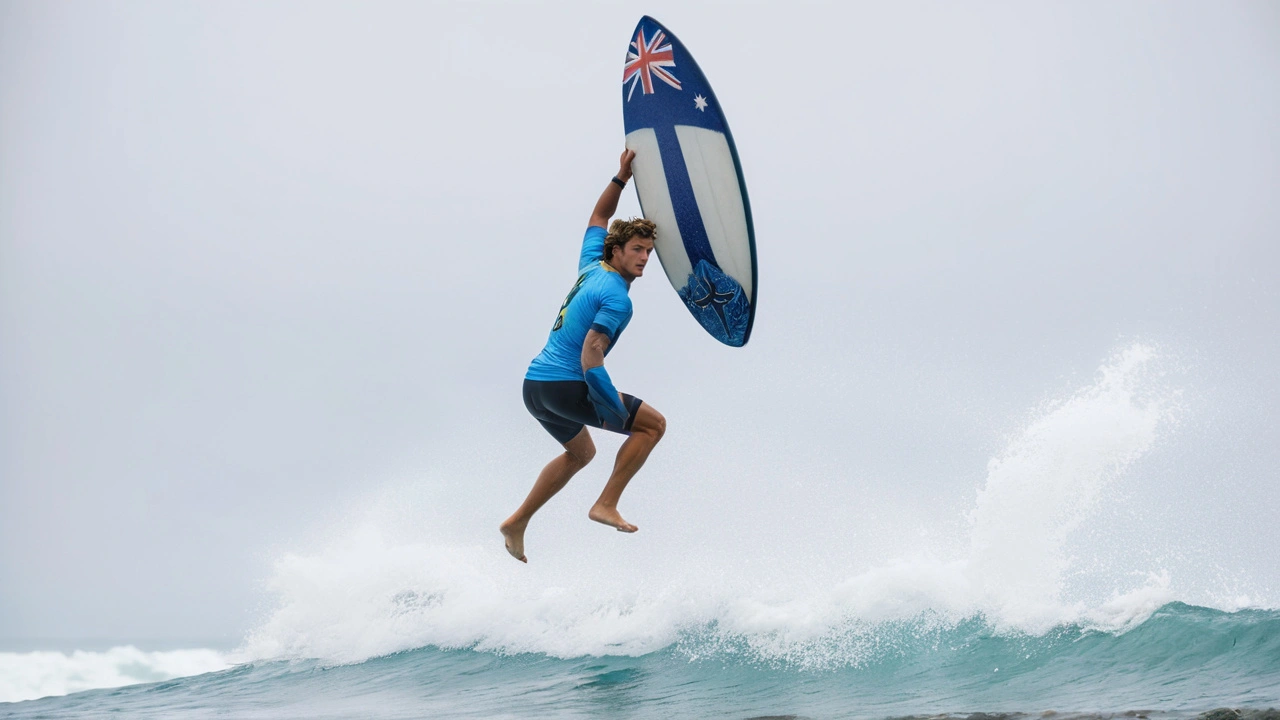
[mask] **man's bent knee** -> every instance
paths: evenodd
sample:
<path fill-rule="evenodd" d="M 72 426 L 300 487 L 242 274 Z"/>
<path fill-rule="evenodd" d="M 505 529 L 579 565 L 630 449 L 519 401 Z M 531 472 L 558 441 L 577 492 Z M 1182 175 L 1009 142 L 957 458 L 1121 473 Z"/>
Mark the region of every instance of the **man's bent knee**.
<path fill-rule="evenodd" d="M 666 420 L 664 416 L 651 406 L 646 404 L 642 405 L 633 427 L 633 432 L 642 432 L 652 436 L 655 442 L 662 438 L 666 430 Z"/>
<path fill-rule="evenodd" d="M 570 457 L 572 461 L 581 466 L 586 466 L 595 457 L 596 451 L 594 444 L 584 449 L 572 450 L 566 450 L 566 454 Z"/>
<path fill-rule="evenodd" d="M 595 457 L 596 451 L 594 444 L 584 427 L 579 436 L 564 444 L 566 454 L 572 462 L 580 466 L 585 466 Z"/>

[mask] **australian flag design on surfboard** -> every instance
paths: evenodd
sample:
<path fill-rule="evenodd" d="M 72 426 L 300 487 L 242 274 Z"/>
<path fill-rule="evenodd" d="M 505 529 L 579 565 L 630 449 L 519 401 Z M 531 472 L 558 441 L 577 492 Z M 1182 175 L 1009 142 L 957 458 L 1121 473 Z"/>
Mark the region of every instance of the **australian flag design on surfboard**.
<path fill-rule="evenodd" d="M 756 304 L 757 267 L 750 207 L 737 153 L 729 128 L 711 87 L 690 54 L 674 35 L 654 19 L 645 15 L 632 34 L 623 71 L 623 97 L 626 146 L 637 154 L 633 164 L 634 182 L 645 216 L 657 225 L 656 251 L 668 278 L 696 320 L 715 338 L 735 348 L 744 345 L 750 337 Z"/>

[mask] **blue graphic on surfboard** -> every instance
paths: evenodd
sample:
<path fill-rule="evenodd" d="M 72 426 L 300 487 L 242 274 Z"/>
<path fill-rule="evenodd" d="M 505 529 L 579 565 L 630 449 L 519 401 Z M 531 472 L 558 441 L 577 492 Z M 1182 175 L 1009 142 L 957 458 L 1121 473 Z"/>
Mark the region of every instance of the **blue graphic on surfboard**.
<path fill-rule="evenodd" d="M 644 216 L 657 225 L 656 252 L 671 283 L 696 320 L 715 338 L 730 346 L 742 347 L 750 338 L 756 306 L 757 264 L 749 201 L 734 141 L 715 94 L 691 55 L 672 33 L 651 17 L 644 16 L 633 32 L 623 74 L 624 122 L 627 148 L 636 153 L 632 174 Z"/>

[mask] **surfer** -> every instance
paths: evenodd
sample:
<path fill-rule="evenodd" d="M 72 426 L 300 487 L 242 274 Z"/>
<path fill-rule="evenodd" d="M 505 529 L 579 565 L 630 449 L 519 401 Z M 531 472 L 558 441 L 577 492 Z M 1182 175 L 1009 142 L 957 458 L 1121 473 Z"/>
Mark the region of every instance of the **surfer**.
<path fill-rule="evenodd" d="M 621 155 L 618 175 L 611 179 L 593 209 L 578 262 L 579 277 L 562 304 L 543 351 L 530 363 L 523 385 L 524 402 L 530 413 L 565 449 L 543 468 L 523 504 L 500 526 L 508 553 L 525 563 L 524 534 L 531 517 L 595 456 L 596 449 L 586 425 L 628 435 L 619 449 L 612 472 L 602 492 L 588 513 L 589 519 L 631 534 L 639 528 L 622 518 L 616 506 L 623 491 L 665 432 L 665 418 L 653 407 L 632 395 L 616 391 L 603 361 L 633 316 L 628 291 L 631 283 L 642 275 L 654 245 L 655 225 L 642 217 L 609 222 L 632 172 L 631 165 L 636 153 L 628 150 Z"/>

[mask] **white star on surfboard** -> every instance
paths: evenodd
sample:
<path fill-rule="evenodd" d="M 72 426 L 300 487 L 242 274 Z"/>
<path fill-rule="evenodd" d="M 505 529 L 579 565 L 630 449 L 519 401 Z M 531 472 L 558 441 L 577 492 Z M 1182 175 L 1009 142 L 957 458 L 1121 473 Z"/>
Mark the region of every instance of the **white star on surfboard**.
<path fill-rule="evenodd" d="M 694 99 L 696 108 L 700 111 L 705 111 L 708 103 L 704 97 L 699 94 Z"/>

